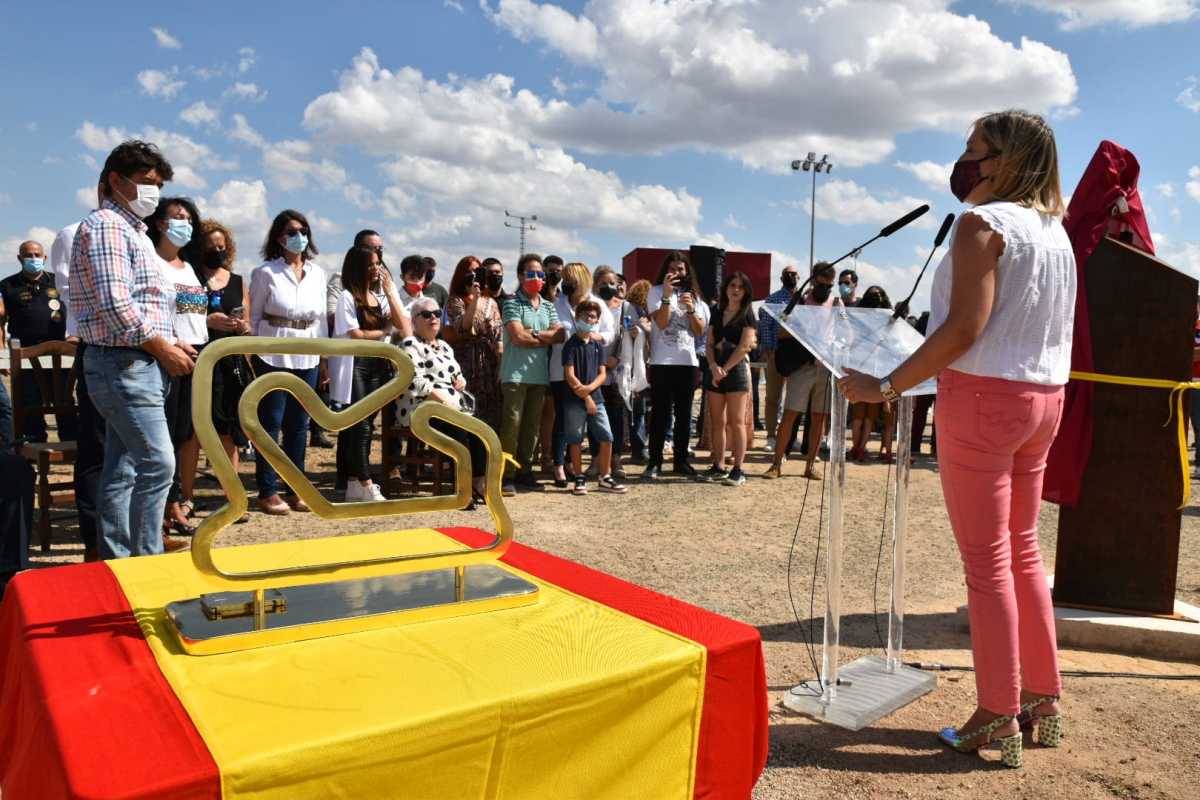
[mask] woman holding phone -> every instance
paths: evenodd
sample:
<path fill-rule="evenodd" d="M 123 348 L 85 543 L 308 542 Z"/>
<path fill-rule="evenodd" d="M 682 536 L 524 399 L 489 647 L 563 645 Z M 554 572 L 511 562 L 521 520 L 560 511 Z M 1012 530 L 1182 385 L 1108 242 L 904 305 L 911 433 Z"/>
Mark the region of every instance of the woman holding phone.
<path fill-rule="evenodd" d="M 466 388 L 475 398 L 474 414 L 499 432 L 501 399 L 499 373 L 499 363 L 503 351 L 501 311 L 497 301 L 490 296 L 489 284 L 497 285 L 490 270 L 484 268 L 474 255 L 461 258 L 454 271 L 449 288 L 449 303 L 446 309 L 447 325 L 441 332 L 443 339 L 450 344 L 466 381 Z"/>

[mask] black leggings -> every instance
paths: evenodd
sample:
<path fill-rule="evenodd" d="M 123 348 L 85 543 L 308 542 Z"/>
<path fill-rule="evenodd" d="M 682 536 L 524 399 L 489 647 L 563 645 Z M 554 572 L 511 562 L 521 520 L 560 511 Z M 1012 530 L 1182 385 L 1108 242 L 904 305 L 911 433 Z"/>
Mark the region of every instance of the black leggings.
<path fill-rule="evenodd" d="M 343 483 L 348 477 L 362 481 L 370 480 L 369 456 L 376 414 L 372 414 L 339 433 L 337 444 L 338 483 Z M 359 401 L 388 381 L 392 374 L 392 364 L 384 359 L 355 357 L 352 377 L 351 404 Z"/>
<path fill-rule="evenodd" d="M 487 463 L 486 451 L 482 441 L 475 435 L 463 429 L 440 419 L 434 418 L 430 423 L 433 428 L 466 445 L 470 454 L 471 464 L 471 473 L 473 477 L 481 477 L 485 475 Z"/>
<path fill-rule="evenodd" d="M 697 368 L 683 365 L 650 365 L 650 375 L 652 408 L 650 440 L 650 463 L 662 465 L 663 449 L 667 428 L 668 409 L 674 408 L 674 463 L 686 464 L 688 460 L 689 425 L 696 382 Z"/>

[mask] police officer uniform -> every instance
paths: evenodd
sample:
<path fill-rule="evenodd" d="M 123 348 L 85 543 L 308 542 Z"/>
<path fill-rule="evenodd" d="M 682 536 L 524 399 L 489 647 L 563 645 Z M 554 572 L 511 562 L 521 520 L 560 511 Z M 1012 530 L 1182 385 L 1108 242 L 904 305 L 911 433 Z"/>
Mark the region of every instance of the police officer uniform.
<path fill-rule="evenodd" d="M 42 270 L 33 279 L 20 272 L 0 280 L 0 298 L 3 302 L 9 339 L 18 339 L 22 347 L 30 347 L 47 341 L 64 340 L 67 309 L 55 286 L 54 275 Z M 26 436 L 31 440 L 44 442 L 47 438 L 44 418 L 39 415 L 25 416 L 24 431 L 13 431 L 17 437 Z M 41 404 L 41 393 L 35 381 L 27 380 L 22 383 L 22 397 L 14 400 L 27 405 Z M 75 418 L 60 419 L 59 439 L 74 440 Z"/>

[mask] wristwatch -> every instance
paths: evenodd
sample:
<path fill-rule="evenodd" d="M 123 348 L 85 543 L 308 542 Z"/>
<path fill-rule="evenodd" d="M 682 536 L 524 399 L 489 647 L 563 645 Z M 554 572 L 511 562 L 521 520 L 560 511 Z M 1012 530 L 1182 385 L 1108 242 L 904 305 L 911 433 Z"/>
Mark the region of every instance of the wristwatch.
<path fill-rule="evenodd" d="M 885 401 L 892 402 L 900 398 L 900 394 L 893 387 L 890 375 L 883 378 L 880 382 L 879 389 Z"/>

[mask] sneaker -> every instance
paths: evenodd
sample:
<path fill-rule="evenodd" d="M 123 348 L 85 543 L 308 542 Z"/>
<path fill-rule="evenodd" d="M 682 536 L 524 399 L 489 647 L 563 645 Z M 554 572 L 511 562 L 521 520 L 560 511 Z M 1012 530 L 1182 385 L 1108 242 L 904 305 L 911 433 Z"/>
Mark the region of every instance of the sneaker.
<path fill-rule="evenodd" d="M 627 492 L 627 487 L 616 479 L 610 474 L 600 478 L 598 484 L 601 491 L 612 493 L 622 494 Z"/>
<path fill-rule="evenodd" d="M 765 479 L 777 479 L 782 477 L 781 466 L 776 464 L 771 466 L 762 476 Z"/>
<path fill-rule="evenodd" d="M 514 484 L 510 482 L 502 483 L 501 493 L 503 497 L 514 497 L 516 494 L 516 490 Z"/>
<path fill-rule="evenodd" d="M 621 467 L 615 467 L 612 472 L 612 476 L 617 480 L 621 482 L 628 480 L 627 472 Z"/>
<path fill-rule="evenodd" d="M 745 475 L 740 467 L 734 467 L 722 481 L 725 486 L 742 486 L 746 481 Z"/>
<path fill-rule="evenodd" d="M 368 494 L 368 501 L 379 502 L 386 500 L 378 484 L 373 482 L 365 487 Z"/>
<path fill-rule="evenodd" d="M 539 491 L 543 489 L 539 481 L 530 473 L 518 473 L 515 480 L 516 486 L 525 489 Z"/>
<path fill-rule="evenodd" d="M 711 465 L 709 468 L 697 475 L 698 480 L 704 482 L 719 482 L 725 479 L 727 474 L 724 469 L 716 465 Z"/>
<path fill-rule="evenodd" d="M 767 437 L 765 445 L 765 449 L 770 452 L 774 452 L 776 447 L 776 441 L 775 437 Z"/>
<path fill-rule="evenodd" d="M 672 468 L 672 474 L 695 478 L 698 474 L 696 471 L 691 465 L 685 462 L 677 462 Z"/>
<path fill-rule="evenodd" d="M 346 503 L 361 502 L 371 499 L 367 488 L 357 479 L 348 479 L 343 499 Z"/>
<path fill-rule="evenodd" d="M 321 449 L 330 449 L 336 446 L 328 437 L 323 430 L 318 429 L 310 433 L 309 446 Z"/>
<path fill-rule="evenodd" d="M 584 474 L 586 478 L 591 479 L 596 479 L 598 476 L 598 464 L 590 464 L 588 468 L 586 469 Z"/>
<path fill-rule="evenodd" d="M 573 495 L 586 495 L 588 491 L 586 484 L 586 479 L 582 476 L 576 476 L 574 483 L 574 487 L 572 491 Z"/>
<path fill-rule="evenodd" d="M 641 477 L 644 480 L 653 480 L 659 477 L 661 468 L 659 464 L 651 462 L 646 467 Z"/>

